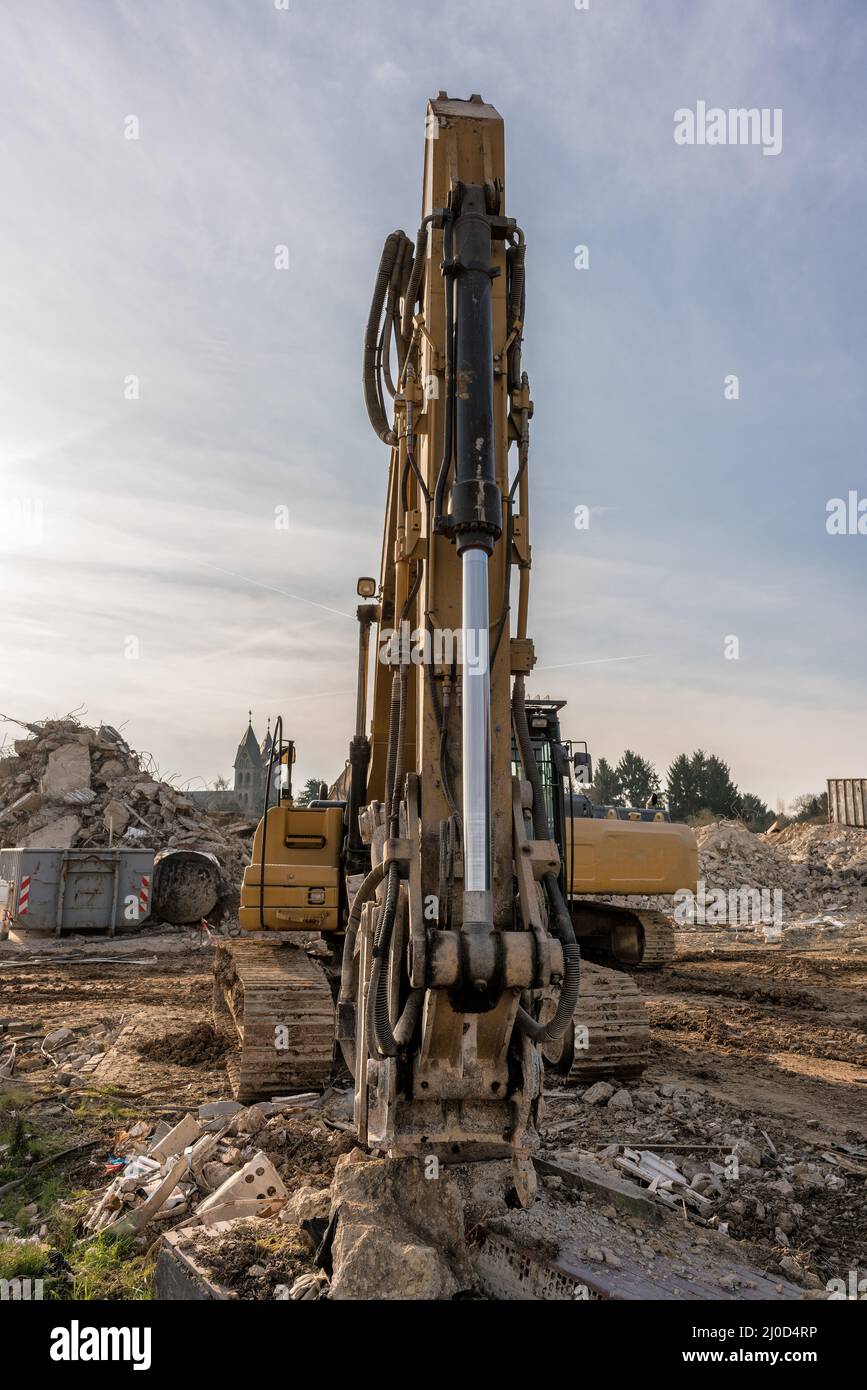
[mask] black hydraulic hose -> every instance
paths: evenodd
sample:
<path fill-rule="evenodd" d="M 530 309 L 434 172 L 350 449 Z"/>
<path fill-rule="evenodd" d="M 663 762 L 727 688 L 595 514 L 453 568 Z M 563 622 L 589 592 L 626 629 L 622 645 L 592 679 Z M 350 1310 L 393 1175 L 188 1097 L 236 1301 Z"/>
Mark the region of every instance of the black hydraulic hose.
<path fill-rule="evenodd" d="M 511 267 L 509 304 L 508 309 L 510 330 L 522 319 L 524 300 L 525 270 L 525 259 L 526 249 L 524 233 L 520 229 L 516 229 L 516 234 L 518 238 L 517 244 L 512 247 L 510 257 Z"/>
<path fill-rule="evenodd" d="M 531 811 L 535 839 L 551 839 L 550 828 L 544 801 L 544 791 L 537 763 L 534 754 L 527 721 L 525 702 L 524 676 L 520 674 L 515 677 L 512 704 L 514 725 L 525 779 L 531 783 L 533 794 Z"/>
<path fill-rule="evenodd" d="M 406 264 L 411 248 L 409 240 L 401 233 L 401 241 L 390 276 L 385 306 L 385 312 L 380 339 L 380 361 L 387 389 L 392 399 L 397 395 L 391 372 L 391 340 L 394 333 L 398 360 L 398 376 L 400 372 L 402 354 L 401 347 L 399 312 L 400 300 L 407 273 Z"/>
<path fill-rule="evenodd" d="M 380 325 L 383 306 L 397 257 L 406 238 L 401 231 L 395 231 L 386 238 L 376 278 L 364 337 L 363 356 L 363 386 L 365 402 L 369 418 L 375 432 L 382 441 L 393 446 L 397 444 L 397 438 L 386 417 L 379 387 L 378 357 L 381 344 Z"/>
<path fill-rule="evenodd" d="M 401 373 L 405 364 L 411 342 L 412 332 L 413 311 L 422 286 L 427 244 L 428 226 L 433 219 L 433 214 L 429 214 L 423 220 L 418 230 L 412 267 L 404 296 L 403 311 L 401 327 L 401 344 L 402 350 Z"/>
<path fill-rule="evenodd" d="M 385 968 L 390 948 L 400 889 L 399 866 L 393 862 L 389 865 L 386 899 L 374 940 L 371 975 L 368 987 L 368 1005 L 365 1023 L 369 1050 L 375 1057 L 397 1056 L 398 1045 L 392 1029 L 388 998 L 389 977 Z M 397 838 L 400 827 L 400 790 L 403 778 L 405 728 L 407 701 L 407 667 L 401 652 L 401 664 L 393 679 L 386 781 L 386 811 L 389 838 Z M 406 614 L 414 593 L 410 592 L 404 610 Z"/>
<path fill-rule="evenodd" d="M 339 998 L 340 1002 L 348 1002 L 352 996 L 352 965 L 356 941 L 363 905 L 373 897 L 377 888 L 385 876 L 386 865 L 382 863 L 373 868 L 366 876 L 354 898 L 347 925 L 342 956 Z"/>

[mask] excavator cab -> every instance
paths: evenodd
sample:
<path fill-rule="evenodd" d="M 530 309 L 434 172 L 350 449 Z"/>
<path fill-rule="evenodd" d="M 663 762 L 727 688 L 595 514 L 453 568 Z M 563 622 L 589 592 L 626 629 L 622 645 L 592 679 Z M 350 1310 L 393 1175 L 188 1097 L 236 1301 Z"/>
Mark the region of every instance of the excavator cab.
<path fill-rule="evenodd" d="M 635 807 L 609 806 L 593 802 L 574 777 L 577 756 L 580 768 L 592 767 L 587 745 L 561 739 L 560 716 L 565 700 L 530 699 L 526 707 L 533 749 L 561 862 L 560 880 L 576 935 L 589 959 L 630 967 L 659 968 L 674 958 L 674 930 L 668 917 L 661 912 L 644 909 L 640 904 L 599 902 L 598 897 L 639 898 L 646 895 L 669 896 L 686 887 L 694 891 L 697 877 L 697 849 L 691 828 L 672 822 L 669 812 L 661 806 Z"/>

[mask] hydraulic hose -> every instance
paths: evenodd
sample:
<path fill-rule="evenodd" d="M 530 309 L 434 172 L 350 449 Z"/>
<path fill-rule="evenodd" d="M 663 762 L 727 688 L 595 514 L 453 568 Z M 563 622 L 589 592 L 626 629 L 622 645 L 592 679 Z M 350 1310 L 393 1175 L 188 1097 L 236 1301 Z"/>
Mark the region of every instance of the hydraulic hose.
<path fill-rule="evenodd" d="M 428 214 L 421 223 L 417 234 L 414 257 L 411 271 L 404 296 L 401 330 L 401 375 L 409 351 L 412 334 L 413 311 L 421 289 L 424 273 L 428 231 L 428 226 L 433 219 L 433 214 Z"/>
<path fill-rule="evenodd" d="M 406 239 L 402 231 L 394 231 L 386 238 L 375 282 L 364 338 L 363 357 L 363 386 L 365 403 L 372 427 L 380 439 L 392 446 L 397 445 L 397 436 L 389 424 L 384 410 L 378 385 L 379 377 L 377 362 L 380 343 L 380 323 L 385 299 L 398 256 Z"/>
<path fill-rule="evenodd" d="M 386 865 L 381 863 L 370 870 L 355 896 L 346 929 L 342 956 L 339 998 L 341 1002 L 348 1002 L 352 996 L 352 964 L 356 939 L 364 904 L 373 897 L 377 888 L 385 876 Z"/>

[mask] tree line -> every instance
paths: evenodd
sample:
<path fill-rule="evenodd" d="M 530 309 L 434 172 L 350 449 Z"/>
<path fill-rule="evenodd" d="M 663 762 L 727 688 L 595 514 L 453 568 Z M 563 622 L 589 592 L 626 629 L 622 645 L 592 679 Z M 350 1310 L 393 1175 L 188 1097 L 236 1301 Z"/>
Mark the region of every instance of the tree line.
<path fill-rule="evenodd" d="M 676 756 L 667 770 L 665 788 L 653 763 L 628 748 L 615 766 L 602 757 L 596 761 L 594 780 L 588 792 L 594 802 L 607 805 L 644 807 L 653 796 L 664 797 L 673 820 L 684 821 L 697 819 L 739 818 L 753 830 L 765 830 L 775 819 L 774 812 L 757 796 L 749 792 L 741 792 L 733 780 L 729 766 L 722 758 L 699 749 L 691 754 L 683 753 Z M 820 816 L 827 807 L 827 799 L 822 797 L 807 794 L 795 800 L 796 819 L 811 819 Z"/>

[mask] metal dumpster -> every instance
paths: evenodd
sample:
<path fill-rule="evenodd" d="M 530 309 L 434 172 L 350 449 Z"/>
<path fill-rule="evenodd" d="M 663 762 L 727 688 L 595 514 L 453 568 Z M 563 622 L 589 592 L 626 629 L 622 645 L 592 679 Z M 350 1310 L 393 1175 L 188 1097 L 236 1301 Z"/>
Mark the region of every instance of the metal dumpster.
<path fill-rule="evenodd" d="M 0 848 L 0 936 L 7 936 L 10 928 L 61 933 L 97 929 L 114 936 L 116 928 L 133 928 L 143 923 L 150 914 L 153 861 L 153 850 L 108 848 L 94 849 L 48 849 Z"/>
<path fill-rule="evenodd" d="M 827 779 L 829 821 L 833 824 L 862 828 L 867 828 L 867 779 L 857 778 Z"/>

